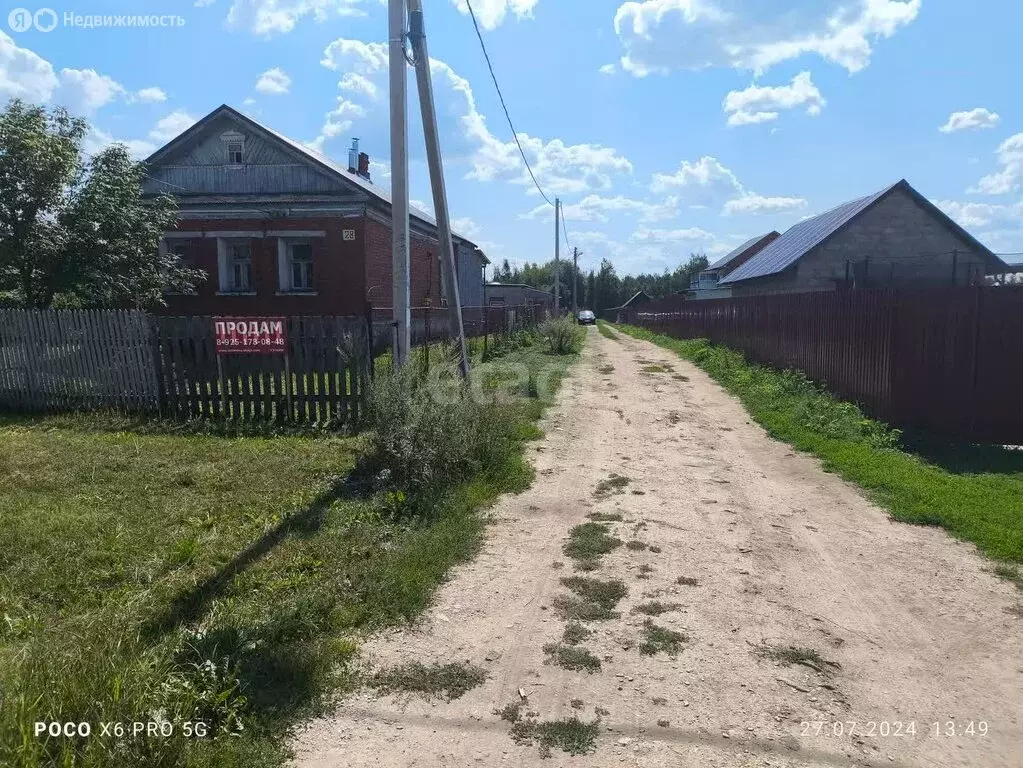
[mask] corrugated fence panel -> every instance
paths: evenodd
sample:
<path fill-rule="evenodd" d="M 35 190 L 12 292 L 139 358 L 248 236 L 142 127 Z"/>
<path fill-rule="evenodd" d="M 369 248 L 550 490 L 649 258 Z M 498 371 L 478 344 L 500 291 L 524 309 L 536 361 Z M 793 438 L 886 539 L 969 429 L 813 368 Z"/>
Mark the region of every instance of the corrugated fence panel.
<path fill-rule="evenodd" d="M 1023 445 L 1023 409 L 1018 408 L 1018 387 L 1023 375 L 1023 288 L 1000 286 L 979 288 L 939 288 L 908 292 L 874 291 L 816 293 L 682 302 L 674 296 L 630 312 L 621 319 L 681 338 L 704 338 L 742 351 L 752 360 L 802 371 L 840 397 L 859 402 L 867 413 L 898 426 L 938 432 L 962 439 Z"/>

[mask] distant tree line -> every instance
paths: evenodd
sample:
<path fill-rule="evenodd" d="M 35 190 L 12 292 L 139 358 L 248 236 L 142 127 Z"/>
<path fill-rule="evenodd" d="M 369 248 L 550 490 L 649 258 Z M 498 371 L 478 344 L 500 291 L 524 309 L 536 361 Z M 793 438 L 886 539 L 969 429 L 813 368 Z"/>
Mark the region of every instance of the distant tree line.
<path fill-rule="evenodd" d="M 652 298 L 661 298 L 688 289 L 691 276 L 707 268 L 708 260 L 705 255 L 692 253 L 688 260 L 671 271 L 666 268 L 662 274 L 655 273 L 620 276 L 612 262 L 606 258 L 602 260 L 599 269 L 586 272 L 576 270 L 571 261 L 560 261 L 560 300 L 563 307 L 571 307 L 573 279 L 578 286 L 578 305 L 580 309 L 590 309 L 596 312 L 621 305 L 639 291 L 644 291 Z M 493 269 L 493 280 L 503 283 L 523 284 L 553 293 L 555 284 L 553 260 L 546 263 L 526 263 L 521 267 L 513 267 L 507 259 Z"/>

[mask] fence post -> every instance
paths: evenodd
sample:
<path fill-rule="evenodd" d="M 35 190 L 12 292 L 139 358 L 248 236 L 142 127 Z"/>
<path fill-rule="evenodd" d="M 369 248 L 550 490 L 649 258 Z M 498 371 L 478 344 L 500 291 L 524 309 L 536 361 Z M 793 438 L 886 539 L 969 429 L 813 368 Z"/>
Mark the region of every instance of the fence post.
<path fill-rule="evenodd" d="M 486 359 L 488 352 L 489 317 L 489 307 L 483 307 L 483 358 Z"/>
<path fill-rule="evenodd" d="M 371 302 L 367 301 L 364 305 L 364 316 L 366 324 L 366 332 L 365 336 L 367 344 L 366 354 L 368 362 L 369 374 L 370 380 L 373 380 L 375 375 L 375 367 L 373 363 L 374 337 L 372 306 Z"/>

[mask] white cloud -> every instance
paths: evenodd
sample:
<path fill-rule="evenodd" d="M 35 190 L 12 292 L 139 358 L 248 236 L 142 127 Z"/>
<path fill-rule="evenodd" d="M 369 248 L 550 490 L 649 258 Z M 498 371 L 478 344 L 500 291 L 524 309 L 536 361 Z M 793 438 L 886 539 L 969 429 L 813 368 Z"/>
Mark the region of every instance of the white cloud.
<path fill-rule="evenodd" d="M 808 204 L 805 199 L 794 197 L 767 197 L 755 194 L 746 194 L 726 202 L 723 211 L 726 215 L 737 214 L 748 214 L 755 215 L 763 213 L 773 214 L 790 212 L 804 207 Z"/>
<path fill-rule="evenodd" d="M 643 222 L 653 222 L 671 219 L 679 214 L 678 199 L 670 196 L 661 202 L 649 202 L 620 195 L 609 197 L 591 193 L 576 203 L 563 205 L 562 210 L 566 222 L 610 222 L 611 214 L 636 215 Z M 520 216 L 525 219 L 553 220 L 553 208 L 545 203 Z"/>
<path fill-rule="evenodd" d="M 775 86 L 758 86 L 754 84 L 743 90 L 729 92 L 723 102 L 723 108 L 728 117 L 728 124 L 734 126 L 758 123 L 777 119 L 780 111 L 805 106 L 808 115 L 817 116 L 826 103 L 819 90 L 813 83 L 809 71 L 803 71 L 795 76 L 789 85 Z"/>
<path fill-rule="evenodd" d="M 255 89 L 261 93 L 273 95 L 282 95 L 288 93 L 291 83 L 291 78 L 282 70 L 278 67 L 274 67 L 262 73 L 259 77 L 255 85 Z"/>
<path fill-rule="evenodd" d="M 96 154 L 112 144 L 118 143 L 126 145 L 131 156 L 137 159 L 143 159 L 156 151 L 157 145 L 149 141 L 134 139 L 118 139 L 94 126 L 83 140 L 83 151 L 90 155 Z"/>
<path fill-rule="evenodd" d="M 124 97 L 127 93 L 123 86 L 109 76 L 101 74 L 92 69 L 79 70 L 65 68 L 59 72 L 59 85 L 51 97 L 55 103 L 66 107 L 71 113 L 88 115 L 116 99 Z"/>
<path fill-rule="evenodd" d="M 647 228 L 643 227 L 633 232 L 629 239 L 633 242 L 646 243 L 669 243 L 710 240 L 714 238 L 713 234 L 698 227 L 692 227 L 680 229 L 667 229 Z"/>
<path fill-rule="evenodd" d="M 376 99 L 379 94 L 379 88 L 373 81 L 363 75 L 352 72 L 343 75 L 338 84 L 339 90 L 362 94 L 372 99 Z"/>
<path fill-rule="evenodd" d="M 451 226 L 454 231 L 465 237 L 472 238 L 478 237 L 482 233 L 482 229 L 471 217 L 459 217 L 451 220 Z"/>
<path fill-rule="evenodd" d="M 992 128 L 1000 122 L 1000 116 L 985 108 L 976 108 L 971 110 L 952 113 L 945 125 L 940 127 L 939 131 L 943 133 L 952 133 L 965 130 L 984 128 Z"/>
<path fill-rule="evenodd" d="M 194 0 L 194 7 L 205 7 L 213 4 L 216 0 Z"/>
<path fill-rule="evenodd" d="M 943 211 L 964 228 L 981 228 L 998 223 L 1015 223 L 1023 227 L 1023 200 L 1013 204 L 995 204 L 942 200 L 934 203 Z"/>
<path fill-rule="evenodd" d="M 158 103 L 167 101 L 167 95 L 160 87 L 150 87 L 141 89 L 135 93 L 135 98 L 144 103 Z"/>
<path fill-rule="evenodd" d="M 165 143 L 176 137 L 193 125 L 198 120 L 182 110 L 177 110 L 160 119 L 147 136 L 155 142 Z"/>
<path fill-rule="evenodd" d="M 625 50 L 621 62 L 625 69 L 638 77 L 680 69 L 699 69 L 707 67 L 731 67 L 763 73 L 776 64 L 811 53 L 855 73 L 869 65 L 873 41 L 890 37 L 918 16 L 923 0 L 738 0 L 630 0 L 619 7 L 615 17 L 615 29 Z"/>
<path fill-rule="evenodd" d="M 1004 141 L 997 149 L 998 164 L 1002 167 L 997 171 L 983 177 L 975 187 L 970 188 L 967 192 L 980 194 L 997 195 L 1006 194 L 1017 190 L 1023 177 L 1023 133 L 1017 133 Z"/>
<path fill-rule="evenodd" d="M 363 0 L 234 0 L 227 16 L 227 24 L 234 28 L 246 29 L 256 35 L 266 37 L 290 32 L 303 17 L 310 15 L 319 23 L 329 22 L 332 17 L 356 17 L 365 16 L 367 12 L 362 9 Z"/>
<path fill-rule="evenodd" d="M 58 86 L 58 79 L 51 64 L 30 50 L 17 46 L 12 38 L 0 31 L 0 96 L 6 98 L 20 98 L 27 101 L 40 102 L 47 101 Z"/>
<path fill-rule="evenodd" d="M 672 174 L 655 173 L 649 191 L 656 193 L 685 188 L 696 188 L 711 189 L 727 193 L 739 191 L 743 188 L 734 173 L 722 165 L 715 157 L 705 156 L 692 163 L 683 161 L 677 171 Z"/>
<path fill-rule="evenodd" d="M 474 0 L 473 7 L 476 17 L 482 27 L 487 30 L 493 30 L 503 22 L 509 12 L 519 19 L 531 17 L 538 0 Z M 468 15 L 469 10 L 465 0 L 452 0 L 454 4 L 462 14 Z"/>
<path fill-rule="evenodd" d="M 386 44 L 343 38 L 339 38 L 330 43 L 325 50 L 320 63 L 324 67 L 334 70 L 343 69 L 365 75 L 372 75 L 386 70 L 388 66 L 388 48 Z"/>
<path fill-rule="evenodd" d="M 614 63 L 610 63 L 604 65 L 599 68 L 598 72 L 603 75 L 614 75 L 616 72 L 616 67 Z"/>

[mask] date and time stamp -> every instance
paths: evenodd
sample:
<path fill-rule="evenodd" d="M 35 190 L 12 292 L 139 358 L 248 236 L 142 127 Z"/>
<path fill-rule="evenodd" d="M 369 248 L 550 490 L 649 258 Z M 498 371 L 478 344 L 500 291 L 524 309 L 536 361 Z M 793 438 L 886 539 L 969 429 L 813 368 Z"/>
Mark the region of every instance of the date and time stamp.
<path fill-rule="evenodd" d="M 942 721 L 890 720 L 842 720 L 828 721 L 802 721 L 799 726 L 801 736 L 806 737 L 863 738 L 913 738 L 926 737 L 955 739 L 960 738 L 966 739 L 987 737 L 989 732 L 989 723 L 984 720 L 946 720 Z"/>

